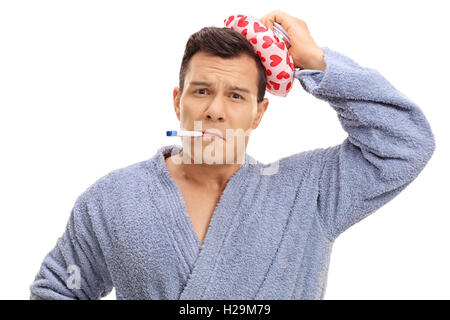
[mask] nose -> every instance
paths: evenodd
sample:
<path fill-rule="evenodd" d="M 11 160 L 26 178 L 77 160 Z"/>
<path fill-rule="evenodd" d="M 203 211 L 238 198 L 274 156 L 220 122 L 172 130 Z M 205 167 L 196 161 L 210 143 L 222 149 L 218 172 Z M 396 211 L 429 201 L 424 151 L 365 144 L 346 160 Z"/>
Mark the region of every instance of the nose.
<path fill-rule="evenodd" d="M 223 122 L 224 120 L 224 109 L 225 107 L 223 99 L 219 96 L 216 96 L 209 106 L 208 107 L 206 111 L 206 115 L 207 119 L 215 121 L 219 121 Z"/>
<path fill-rule="evenodd" d="M 221 116 L 211 115 L 213 114 L 208 113 L 207 116 L 208 119 L 212 120 L 223 121 L 223 117 Z"/>

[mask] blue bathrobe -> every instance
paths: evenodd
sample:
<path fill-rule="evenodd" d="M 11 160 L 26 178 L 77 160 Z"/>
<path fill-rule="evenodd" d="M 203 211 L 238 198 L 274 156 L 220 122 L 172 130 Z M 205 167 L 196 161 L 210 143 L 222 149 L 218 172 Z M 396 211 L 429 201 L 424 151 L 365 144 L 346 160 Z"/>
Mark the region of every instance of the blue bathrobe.
<path fill-rule="evenodd" d="M 182 147 L 177 145 L 162 146 L 151 158 L 113 171 L 98 179 L 78 197 L 70 214 L 66 228 L 54 247 L 44 258 L 39 271 L 30 287 L 30 299 L 101 299 L 115 288 L 118 299 L 324 299 L 330 256 L 334 241 L 343 232 L 391 200 L 409 185 L 427 164 L 435 149 L 435 139 L 426 118 L 417 105 L 396 89 L 376 70 L 359 66 L 352 59 L 323 46 L 326 71 L 297 69 L 295 75 L 307 92 L 328 103 L 337 113 L 337 117 L 348 136 L 341 144 L 297 153 L 265 165 L 246 153 L 244 163 L 228 182 L 215 209 L 203 245 L 198 238 L 188 214 L 180 191 L 168 172 L 164 158 L 182 151 Z"/>

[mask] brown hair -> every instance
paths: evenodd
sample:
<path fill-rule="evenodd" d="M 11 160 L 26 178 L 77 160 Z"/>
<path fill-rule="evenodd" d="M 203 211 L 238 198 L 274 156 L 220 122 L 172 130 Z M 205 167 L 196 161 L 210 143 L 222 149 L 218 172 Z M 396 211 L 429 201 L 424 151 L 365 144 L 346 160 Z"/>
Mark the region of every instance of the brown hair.
<path fill-rule="evenodd" d="M 195 53 L 201 50 L 223 58 L 230 58 L 239 56 L 241 54 L 247 54 L 255 60 L 258 72 L 258 84 L 257 103 L 261 102 L 264 98 L 267 78 L 265 69 L 259 57 L 255 52 L 252 44 L 240 33 L 232 29 L 225 27 L 221 28 L 217 27 L 205 27 L 191 35 L 187 42 L 181 65 L 179 76 L 179 87 L 181 92 L 183 91 L 185 78 L 189 61 Z"/>

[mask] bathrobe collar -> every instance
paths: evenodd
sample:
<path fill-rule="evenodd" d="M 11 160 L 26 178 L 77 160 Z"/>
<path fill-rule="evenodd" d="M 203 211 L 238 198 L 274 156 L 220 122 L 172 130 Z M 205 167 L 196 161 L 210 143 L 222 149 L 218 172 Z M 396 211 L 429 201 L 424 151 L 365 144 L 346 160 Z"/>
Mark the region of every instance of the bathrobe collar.
<path fill-rule="evenodd" d="M 245 153 L 245 158 L 242 165 L 229 180 L 214 211 L 211 221 L 202 245 L 194 229 L 186 208 L 181 192 L 167 169 L 165 158 L 170 155 L 178 154 L 183 148 L 178 145 L 170 145 L 161 147 L 151 161 L 161 183 L 162 191 L 168 197 L 161 197 L 157 199 L 159 209 L 163 215 L 168 215 L 164 218 L 171 239 L 180 258 L 185 264 L 188 275 L 187 282 L 180 295 L 179 299 L 200 299 L 204 292 L 211 276 L 229 230 L 235 221 L 234 217 L 240 213 L 239 206 L 246 190 L 249 174 L 257 174 L 256 168 L 258 163 L 253 157 Z M 238 201 L 231 201 L 238 197 Z M 172 208 L 168 212 L 165 208 Z"/>

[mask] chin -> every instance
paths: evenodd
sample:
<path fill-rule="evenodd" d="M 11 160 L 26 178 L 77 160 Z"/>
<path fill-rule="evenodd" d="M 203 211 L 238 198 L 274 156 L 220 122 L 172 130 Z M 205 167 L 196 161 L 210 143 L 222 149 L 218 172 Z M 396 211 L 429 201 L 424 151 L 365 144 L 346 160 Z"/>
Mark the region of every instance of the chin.
<path fill-rule="evenodd" d="M 183 143 L 183 149 L 185 154 L 190 156 L 192 160 L 191 163 L 196 164 L 222 165 L 227 164 L 242 164 L 242 162 L 238 162 L 237 159 L 241 159 L 245 153 L 245 147 L 239 148 L 235 146 L 227 145 L 226 141 L 222 140 L 220 141 L 216 139 L 202 139 L 197 141 L 189 143 L 190 142 Z M 242 149 L 239 154 L 238 153 L 238 149 Z"/>

